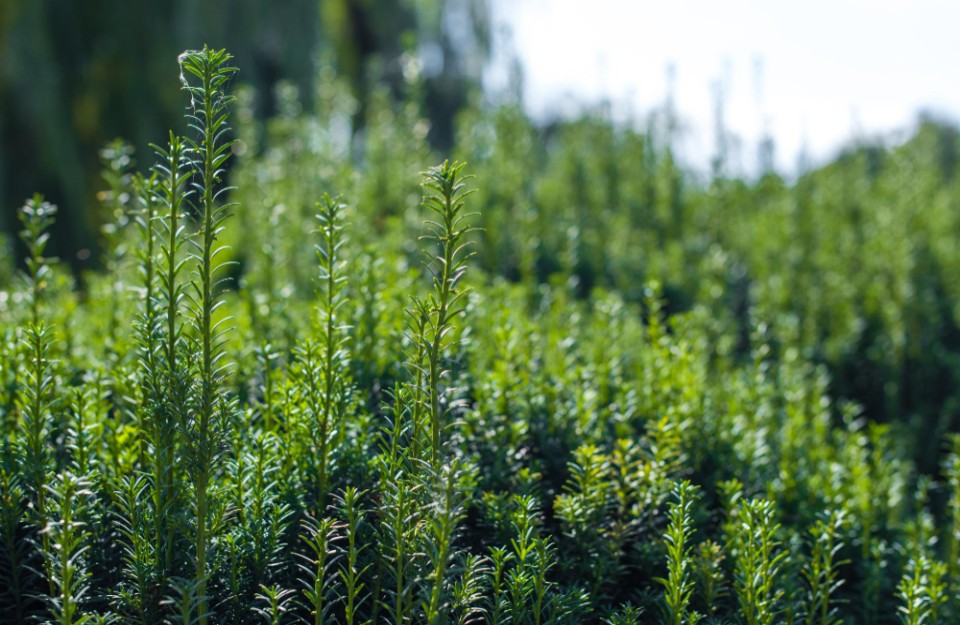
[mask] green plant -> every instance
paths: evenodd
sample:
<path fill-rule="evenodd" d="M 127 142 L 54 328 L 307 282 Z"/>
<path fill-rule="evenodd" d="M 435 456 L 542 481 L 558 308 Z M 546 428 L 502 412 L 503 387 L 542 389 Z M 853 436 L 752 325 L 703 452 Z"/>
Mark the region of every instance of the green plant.
<path fill-rule="evenodd" d="M 896 591 L 901 602 L 898 608 L 898 615 L 903 625 L 921 625 L 927 622 L 941 622 L 941 609 L 948 600 L 945 581 L 946 567 L 943 563 L 931 560 L 922 554 L 919 558 L 911 558 Z"/>
<path fill-rule="evenodd" d="M 25 229 L 20 233 L 28 251 L 26 281 L 30 314 L 22 340 L 24 344 L 24 359 L 18 377 L 19 392 L 16 401 L 19 414 L 17 442 L 24 489 L 30 497 L 30 520 L 39 532 L 42 569 L 48 584 L 49 596 L 55 596 L 56 591 L 51 557 L 52 549 L 50 536 L 46 529 L 51 522 L 47 488 L 54 469 L 54 459 L 50 449 L 56 381 L 52 373 L 50 355 L 53 333 L 41 317 L 41 298 L 52 272 L 49 259 L 43 256 L 49 237 L 49 231 L 56 208 L 36 196 L 23 207 L 19 217 Z"/>
<path fill-rule="evenodd" d="M 24 622 L 28 614 L 30 601 L 28 596 L 30 569 L 28 565 L 30 554 L 28 542 L 19 540 L 20 523 L 27 513 L 25 494 L 18 475 L 5 468 L 0 471 L 0 518 L 3 542 L 1 547 L 4 565 L 0 571 L 0 581 L 5 589 L 1 596 L 12 619 L 18 623 Z"/>
<path fill-rule="evenodd" d="M 960 266 L 945 232 L 954 232 L 953 187 L 941 180 L 941 163 L 914 164 L 943 147 L 922 130 L 914 145 L 877 152 L 898 167 L 866 172 L 843 160 L 797 181 L 717 179 L 703 189 L 683 172 L 660 131 L 616 128 L 601 114 L 561 123 L 547 137 L 517 107 L 469 111 L 453 153 L 469 157 L 480 184 L 473 198 L 463 164 L 448 161 L 417 178 L 429 155 L 417 101 L 394 104 L 384 89 L 369 110 L 356 113 L 327 68 L 313 108 L 288 85 L 276 93 L 280 116 L 257 128 L 249 92 L 240 101 L 238 143 L 227 126 L 232 71 L 227 54 L 207 49 L 182 55 L 191 140 L 172 133 L 149 174 L 132 172 L 126 149 L 114 146 L 102 208 L 113 224 L 103 267 L 73 278 L 49 256 L 54 209 L 35 196 L 21 212 L 26 268 L 19 280 L 0 279 L 0 622 L 248 623 L 530 625 L 673 623 L 815 624 L 952 622 L 957 613 L 958 471 L 954 440 L 939 476 L 924 475 L 904 416 L 879 403 L 921 404 L 913 370 L 868 370 L 864 380 L 896 381 L 858 405 L 850 401 L 844 366 L 910 364 L 950 389 L 954 284 L 934 276 Z M 950 409 L 935 419 L 936 443 L 953 428 Z M 859 266 L 876 284 L 865 284 L 844 265 Z M 348 209 L 325 188 L 360 200 Z M 906 201 L 904 171 L 916 194 Z M 431 220 L 417 243 L 424 210 Z M 122 223 L 133 217 L 140 237 Z"/>
<path fill-rule="evenodd" d="M 947 457 L 944 470 L 949 489 L 948 507 L 946 534 L 946 546 L 945 561 L 947 568 L 947 576 L 950 586 L 950 596 L 954 598 L 950 602 L 956 611 L 960 607 L 957 600 L 960 589 L 960 436 L 954 436 L 950 438 L 951 452 Z"/>
<path fill-rule="evenodd" d="M 708 540 L 699 544 L 696 548 L 693 555 L 693 569 L 695 581 L 694 587 L 699 593 L 699 602 L 708 616 L 713 617 L 718 612 L 721 601 L 726 597 L 728 589 L 722 564 L 725 558 L 722 548 L 718 543 Z"/>
<path fill-rule="evenodd" d="M 121 487 L 115 495 L 118 509 L 117 529 L 123 541 L 122 561 L 123 579 L 116 591 L 116 596 L 122 615 L 143 625 L 156 620 L 161 598 L 159 590 L 165 586 L 160 580 L 165 573 L 162 559 L 159 554 L 161 546 L 150 540 L 152 525 L 150 516 L 157 513 L 141 503 L 150 500 L 148 493 L 149 483 L 145 477 L 127 477 L 121 481 Z"/>
<path fill-rule="evenodd" d="M 223 390 L 224 371 L 227 366 L 223 345 L 230 318 L 213 319 L 223 300 L 218 290 L 223 284 L 220 274 L 225 264 L 219 257 L 225 253 L 225 248 L 217 242 L 231 205 L 219 203 L 224 190 L 220 185 L 232 143 L 224 137 L 228 132 L 228 107 L 234 99 L 224 90 L 237 70 L 227 65 L 231 58 L 226 52 L 205 48 L 201 51 L 187 51 L 179 57 L 183 87 L 190 97 L 192 128 L 197 134 L 197 139 L 188 139 L 188 157 L 197 177 L 197 210 L 199 214 L 199 233 L 194 241 L 196 273 L 191 285 L 191 315 L 195 334 L 191 336 L 191 351 L 197 356 L 196 371 L 192 387 L 191 408 L 183 425 L 183 441 L 187 462 L 186 471 L 192 483 L 196 580 L 200 625 L 207 624 L 206 586 L 209 575 L 207 553 L 217 511 L 210 501 L 210 489 L 225 443 L 225 433 L 233 409 Z"/>
<path fill-rule="evenodd" d="M 401 625 L 412 620 L 418 581 L 416 573 L 419 558 L 417 540 L 422 515 L 419 495 L 424 485 L 411 476 L 405 462 L 406 458 L 399 455 L 397 444 L 401 434 L 394 428 L 389 454 L 381 454 L 380 489 L 382 494 L 380 534 L 379 541 L 382 548 L 381 557 L 384 572 L 388 577 L 388 583 L 383 584 L 382 608 L 394 625 Z M 395 423 L 401 423 L 404 415 L 395 415 Z M 398 395 L 395 405 L 400 407 L 403 403 Z"/>
<path fill-rule="evenodd" d="M 365 575 L 370 565 L 363 562 L 365 543 L 360 533 L 364 531 L 365 517 L 360 499 L 366 494 L 352 487 L 347 487 L 337 501 L 338 512 L 342 515 L 343 532 L 346 544 L 342 548 L 342 562 L 338 572 L 342 588 L 341 600 L 344 605 L 344 622 L 348 625 L 354 625 L 358 619 L 358 612 L 369 597 Z"/>
<path fill-rule="evenodd" d="M 779 549 L 780 544 L 776 537 L 780 527 L 774 519 L 774 509 L 770 501 L 762 499 L 741 499 L 738 509 L 739 525 L 734 535 L 736 554 L 734 587 L 745 622 L 749 625 L 769 625 L 774 622 L 779 611 L 778 603 L 782 592 L 778 586 L 778 576 L 788 552 Z"/>
<path fill-rule="evenodd" d="M 564 560 L 567 567 L 579 569 L 589 593 L 594 598 L 605 585 L 610 583 L 618 565 L 620 545 L 613 544 L 607 533 L 595 531 L 606 522 L 611 503 L 611 488 L 606 478 L 610 467 L 608 458 L 593 446 L 585 446 L 576 450 L 571 467 L 571 477 L 564 493 L 555 499 L 555 513 L 562 523 L 566 539 L 564 543 L 569 552 Z"/>
<path fill-rule="evenodd" d="M 49 522 L 42 532 L 49 535 L 48 550 L 43 554 L 47 560 L 46 567 L 51 583 L 56 591 L 49 596 L 49 609 L 56 625 L 83 625 L 94 622 L 94 616 L 83 610 L 84 597 L 90 590 L 89 580 L 90 572 L 85 566 L 84 553 L 88 546 L 89 531 L 81 520 L 93 495 L 88 482 L 69 473 L 58 474 L 52 485 L 46 486 L 52 507 L 57 511 L 56 519 Z"/>
<path fill-rule="evenodd" d="M 103 262 L 109 275 L 114 278 L 109 290 L 109 315 L 107 321 L 105 344 L 108 359 L 112 357 L 117 350 L 120 337 L 123 294 L 125 287 L 123 280 L 122 265 L 127 255 L 128 250 L 125 238 L 127 227 L 131 221 L 130 208 L 133 203 L 134 182 L 131 174 L 133 147 L 116 140 L 100 151 L 103 176 L 108 188 L 103 193 L 103 205 L 108 211 L 102 231 L 104 257 Z"/>
<path fill-rule="evenodd" d="M 156 233 L 160 238 L 157 296 L 159 300 L 145 299 L 142 325 L 140 329 L 140 345 L 145 355 L 140 359 L 146 384 L 145 403 L 142 420 L 146 451 L 150 469 L 154 526 L 153 533 L 157 550 L 159 581 L 161 587 L 166 587 L 166 576 L 174 570 L 175 522 L 182 495 L 178 487 L 183 469 L 176 464 L 180 430 L 187 418 L 189 381 L 180 318 L 184 297 L 184 285 L 180 276 L 186 265 L 182 250 L 188 239 L 183 224 L 185 207 L 188 197 L 186 188 L 188 163 L 183 140 L 171 133 L 167 150 L 156 148 L 161 161 L 155 167 L 159 175 L 153 191 L 144 201 L 148 205 L 155 200 L 167 213 L 158 215 L 157 224 L 148 221 L 140 232 L 148 249 Z M 140 262 L 144 275 L 150 275 L 151 257 L 146 257 Z"/>
<path fill-rule="evenodd" d="M 24 205 L 18 215 L 23 226 L 20 236 L 27 249 L 26 270 L 25 278 L 28 288 L 30 314 L 29 320 L 36 327 L 41 320 L 42 295 L 49 285 L 52 269 L 51 263 L 55 260 L 43 256 L 50 238 L 49 228 L 53 225 L 57 210 L 56 206 L 44 201 L 43 197 L 37 194 Z"/>
<path fill-rule="evenodd" d="M 298 358 L 301 364 L 310 415 L 307 429 L 315 447 L 318 451 L 315 504 L 318 513 L 323 511 L 328 487 L 328 467 L 332 450 L 338 438 L 344 435 L 343 419 L 349 397 L 348 354 L 346 350 L 347 337 L 346 328 L 342 322 L 346 281 L 343 257 L 343 213 L 346 207 L 340 201 L 325 195 L 322 202 L 317 203 L 321 243 L 316 247 L 320 270 L 316 327 L 317 340 L 311 339 L 298 348 Z"/>
<path fill-rule="evenodd" d="M 691 555 L 693 548 L 690 543 L 693 531 L 692 508 L 697 496 L 695 488 L 688 481 L 682 481 L 673 489 L 676 501 L 672 503 L 668 513 L 669 523 L 664 536 L 667 550 L 668 577 L 656 579 L 665 587 L 666 623 L 670 625 L 681 625 L 698 620 L 690 611 L 689 606 L 694 584 L 692 572 L 693 564 Z"/>
<path fill-rule="evenodd" d="M 308 548 L 308 553 L 301 556 L 303 561 L 297 564 L 306 576 L 301 578 L 304 587 L 302 591 L 313 625 L 321 625 L 326 622 L 333 603 L 331 596 L 335 589 L 334 584 L 328 581 L 332 576 L 329 570 L 335 563 L 338 553 L 335 549 L 335 543 L 338 537 L 336 522 L 328 517 L 317 521 L 310 519 L 304 521 L 301 535 Z"/>
<path fill-rule="evenodd" d="M 850 562 L 838 559 L 838 555 L 844 546 L 842 533 L 845 522 L 844 512 L 832 512 L 823 519 L 819 519 L 809 531 L 809 539 L 811 551 L 810 559 L 803 573 L 809 588 L 809 599 L 805 622 L 809 625 L 834 625 L 840 623 L 836 606 L 832 605 L 831 598 L 836 594 L 843 582 L 838 568 Z"/>
<path fill-rule="evenodd" d="M 429 231 L 425 238 L 438 246 L 438 251 L 429 253 L 429 265 L 433 278 L 433 292 L 425 305 L 426 322 L 429 326 L 424 336 L 426 357 L 428 368 L 428 394 L 430 405 L 431 461 L 435 471 L 439 469 L 442 456 L 443 433 L 447 416 L 446 393 L 441 390 L 441 381 L 446 373 L 442 359 L 456 342 L 454 320 L 462 311 L 467 291 L 459 286 L 467 267 L 469 241 L 464 239 L 472 230 L 465 222 L 471 215 L 465 211 L 464 199 L 471 191 L 466 189 L 466 179 L 461 173 L 466 164 L 446 161 L 442 165 L 425 173 L 423 206 L 435 214 L 436 221 L 427 221 Z"/>
<path fill-rule="evenodd" d="M 424 475 L 429 507 L 424 534 L 420 536 L 427 561 L 427 573 L 420 603 L 426 622 L 430 625 L 436 625 L 446 620 L 446 615 L 452 606 L 451 570 L 457 555 L 454 542 L 458 531 L 458 526 L 465 514 L 465 502 L 474 478 L 468 467 L 463 467 L 457 461 L 440 468 L 437 472 L 427 471 Z M 473 567 L 478 566 L 479 561 L 471 561 Z M 468 575 L 473 576 L 474 571 L 466 569 Z"/>
<path fill-rule="evenodd" d="M 288 589 L 284 590 L 274 584 L 273 586 L 261 586 L 262 594 L 258 594 L 257 598 L 266 604 L 267 608 L 254 608 L 255 612 L 263 618 L 264 622 L 270 625 L 279 625 L 283 620 L 281 617 L 289 610 L 292 596 L 294 591 Z"/>

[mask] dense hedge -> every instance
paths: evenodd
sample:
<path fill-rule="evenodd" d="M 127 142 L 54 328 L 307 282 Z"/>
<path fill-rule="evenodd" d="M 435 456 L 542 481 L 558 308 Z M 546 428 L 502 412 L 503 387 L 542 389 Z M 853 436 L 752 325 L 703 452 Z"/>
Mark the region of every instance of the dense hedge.
<path fill-rule="evenodd" d="M 82 290 L 45 250 L 55 208 L 35 196 L 20 211 L 28 259 L 22 271 L 8 265 L 0 276 L 0 416 L 4 434 L 0 475 L 0 617 L 4 622 L 363 623 L 832 623 L 954 622 L 960 613 L 960 443 L 946 435 L 953 427 L 955 199 L 953 132 L 930 124 L 902 148 L 861 150 L 790 185 L 771 175 L 754 184 L 725 178 L 700 187 L 676 165 L 667 143 L 590 116 L 541 134 L 513 105 L 464 113 L 453 161 L 435 167 L 417 100 L 395 105 L 385 92 L 371 99 L 365 132 L 353 133 L 352 98 L 330 73 L 321 77 L 315 111 L 288 106 L 262 130 L 252 121 L 250 92 L 233 102 L 227 54 L 206 50 L 180 55 L 192 128 L 168 137 L 151 170 L 133 174 L 128 149 L 117 143 L 104 152 L 104 209 L 116 217 L 105 233 L 104 272 L 87 274 Z"/>

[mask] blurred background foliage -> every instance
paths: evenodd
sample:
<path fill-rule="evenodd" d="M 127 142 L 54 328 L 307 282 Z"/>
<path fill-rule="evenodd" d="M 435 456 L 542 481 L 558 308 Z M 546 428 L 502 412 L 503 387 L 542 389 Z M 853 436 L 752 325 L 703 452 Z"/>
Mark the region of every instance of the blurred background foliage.
<path fill-rule="evenodd" d="M 55 249 L 78 270 L 95 265 L 98 227 L 105 221 L 95 197 L 104 187 L 97 150 L 121 136 L 142 155 L 149 154 L 148 144 L 161 142 L 169 129 L 181 130 L 184 105 L 177 85 L 168 79 L 180 50 L 208 46 L 230 49 L 241 72 L 240 80 L 257 90 L 255 115 L 263 120 L 278 112 L 274 88 L 281 79 L 299 88 L 305 108 L 312 106 L 314 77 L 323 63 L 330 65 L 345 78 L 357 103 L 355 117 L 360 121 L 374 85 L 388 85 L 394 97 L 405 97 L 403 71 L 423 70 L 422 98 L 431 122 L 430 139 L 434 146 L 450 148 L 454 113 L 465 104 L 469 88 L 477 82 L 489 49 L 489 20 L 485 0 L 283 0 L 137 0 L 3 0 L 0 9 L 0 228 L 12 230 L 16 209 L 38 189 L 61 208 L 61 217 L 53 236 Z"/>

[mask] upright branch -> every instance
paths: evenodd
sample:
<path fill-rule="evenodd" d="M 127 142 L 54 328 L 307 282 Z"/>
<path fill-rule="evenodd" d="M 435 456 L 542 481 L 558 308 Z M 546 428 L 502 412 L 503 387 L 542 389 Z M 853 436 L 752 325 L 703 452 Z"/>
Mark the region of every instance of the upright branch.
<path fill-rule="evenodd" d="M 139 414 L 141 421 L 141 432 L 148 432 L 155 416 L 160 410 L 160 399 L 162 392 L 161 370 L 158 360 L 159 353 L 158 308 L 156 286 L 156 218 L 159 205 L 156 190 L 159 175 L 154 171 L 148 178 L 137 172 L 132 178 L 132 187 L 141 208 L 133 217 L 142 243 L 137 249 L 138 269 L 141 281 L 143 295 L 136 325 L 136 333 L 140 381 L 144 389 Z M 147 463 L 149 450 L 141 443 L 139 453 L 140 462 Z M 147 444 L 151 442 L 147 433 Z"/>
<path fill-rule="evenodd" d="M 443 465 L 438 471 L 426 470 L 423 475 L 427 478 L 427 507 L 423 518 L 424 538 L 421 546 L 427 562 L 425 582 L 421 591 L 420 604 L 424 622 L 428 625 L 436 625 L 445 622 L 445 613 L 456 602 L 451 595 L 455 585 L 453 581 L 457 573 L 468 576 L 471 568 L 478 563 L 472 562 L 471 567 L 463 568 L 464 563 L 458 559 L 456 542 L 459 526 L 466 514 L 470 493 L 475 486 L 476 473 L 473 468 L 465 465 L 458 459 L 453 459 L 450 463 Z"/>
<path fill-rule="evenodd" d="M 735 534 L 736 558 L 734 570 L 734 586 L 746 625 L 772 625 L 779 611 L 783 592 L 778 585 L 788 552 L 780 549 L 780 543 L 776 537 L 780 527 L 775 518 L 775 508 L 770 501 L 763 499 L 741 499 L 737 514 L 741 520 Z"/>
<path fill-rule="evenodd" d="M 54 461 L 52 452 L 51 433 L 53 423 L 52 410 L 55 394 L 55 381 L 50 369 L 48 353 L 52 343 L 52 333 L 41 318 L 41 298 L 51 271 L 50 260 L 43 255 L 49 239 L 49 228 L 53 224 L 56 207 L 43 201 L 42 196 L 36 195 L 26 203 L 19 216 L 23 227 L 21 237 L 27 249 L 26 270 L 31 317 L 24 338 L 25 360 L 19 370 L 17 382 L 21 390 L 17 397 L 17 407 L 20 415 L 18 437 L 23 483 L 33 500 L 31 508 L 33 522 L 40 531 L 40 545 L 51 596 L 55 590 L 46 555 L 50 553 L 51 545 L 50 536 L 45 530 L 49 520 L 46 488 L 53 470 Z"/>
<path fill-rule="evenodd" d="M 191 300 L 201 349 L 199 398 L 201 411 L 211 412 L 219 399 L 223 369 L 220 365 L 225 328 L 213 322 L 214 313 L 223 301 L 217 291 L 224 281 L 217 276 L 225 266 L 217 257 L 226 251 L 226 247 L 216 243 L 232 205 L 220 203 L 221 196 L 230 189 L 221 185 L 226 161 L 234 142 L 225 138 L 229 132 L 227 108 L 235 99 L 224 91 L 237 70 L 225 64 L 233 57 L 223 50 L 216 51 L 205 48 L 201 51 L 187 51 L 179 57 L 183 87 L 191 97 L 190 127 L 197 133 L 197 139 L 188 139 L 189 153 L 196 176 L 194 182 L 201 224 L 196 244 L 195 259 L 198 265 Z"/>
<path fill-rule="evenodd" d="M 188 404 L 186 396 L 187 376 L 180 357 L 182 346 L 182 327 L 178 320 L 183 307 L 184 289 L 180 275 L 186 265 L 182 249 L 189 239 L 184 226 L 184 209 L 190 195 L 186 185 L 189 173 L 184 140 L 171 132 L 166 150 L 154 145 L 159 160 L 155 168 L 156 182 L 147 191 L 145 221 L 141 227 L 146 252 L 141 264 L 146 292 L 140 341 L 140 347 L 145 356 L 141 361 L 147 394 L 153 389 L 156 393 L 154 398 L 146 397 L 147 405 L 144 414 L 153 498 L 155 542 L 162 579 L 171 570 L 173 559 L 173 516 L 177 493 L 176 447 L 178 427 L 184 422 Z M 153 269 L 152 252 L 155 228 L 159 245 L 159 261 L 156 279 L 152 279 Z M 150 207 L 155 204 L 158 208 L 155 225 L 150 217 Z M 155 289 L 157 302 L 150 301 Z"/>
<path fill-rule="evenodd" d="M 693 620 L 689 611 L 689 604 L 694 585 L 692 577 L 691 540 L 693 532 L 693 505 L 697 498 L 696 488 L 688 481 L 684 480 L 676 485 L 673 492 L 675 500 L 670 506 L 668 513 L 669 524 L 664 536 L 667 552 L 668 577 L 655 579 L 665 587 L 664 601 L 666 608 L 667 624 L 672 625 L 682 625 Z"/>
<path fill-rule="evenodd" d="M 407 366 L 413 378 L 413 382 L 409 387 L 410 451 L 413 458 L 423 458 L 421 444 L 424 413 L 428 411 L 426 396 L 427 392 L 425 381 L 428 371 L 427 363 L 428 333 L 430 326 L 430 303 L 426 300 L 413 295 L 411 306 L 406 310 L 409 326 L 410 350 L 407 362 Z M 396 430 L 395 439 L 399 442 L 400 435 L 404 430 L 401 419 L 404 413 L 398 410 L 395 425 Z"/>
<path fill-rule="evenodd" d="M 429 252 L 434 289 L 429 301 L 429 332 L 426 337 L 431 429 L 431 461 L 435 470 L 440 467 L 443 428 L 446 411 L 440 387 L 441 379 L 445 374 L 441 360 L 445 355 L 445 351 L 455 343 L 453 318 L 462 312 L 467 291 L 459 285 L 467 267 L 467 261 L 472 254 L 468 250 L 470 242 L 464 239 L 473 229 L 465 223 L 470 214 L 464 212 L 464 199 L 472 192 L 465 189 L 466 178 L 460 174 L 466 164 L 446 161 L 441 166 L 430 169 L 425 175 L 423 205 L 436 216 L 427 222 L 428 233 L 422 238 L 435 243 L 439 249 Z"/>
<path fill-rule="evenodd" d="M 342 531 L 346 538 L 346 543 L 342 548 L 342 556 L 338 576 L 343 589 L 341 597 L 343 608 L 345 625 L 356 625 L 363 611 L 364 604 L 371 597 L 364 580 L 371 564 L 364 564 L 364 553 L 368 547 L 362 539 L 362 530 L 367 521 L 362 505 L 362 498 L 366 495 L 366 491 L 360 491 L 349 485 L 337 499 L 336 506 L 343 519 Z"/>
<path fill-rule="evenodd" d="M 157 344 L 158 334 L 157 322 L 159 315 L 157 303 L 156 222 L 160 205 L 157 189 L 159 185 L 159 173 L 154 171 L 148 178 L 138 174 L 133 178 L 133 186 L 142 208 L 135 218 L 142 245 L 138 250 L 139 271 L 143 290 L 142 307 L 140 311 L 140 336 L 141 364 L 150 375 L 151 393 L 154 397 L 157 393 Z"/>
<path fill-rule="evenodd" d="M 835 510 L 818 519 L 808 533 L 808 540 L 811 550 L 810 558 L 803 569 L 802 574 L 808 585 L 808 601 L 805 621 L 806 625 L 837 625 L 842 622 L 837 609 L 835 595 L 844 582 L 840 575 L 840 568 L 850 563 L 846 560 L 841 560 L 838 555 L 844 547 L 842 534 L 846 521 L 845 510 Z"/>
<path fill-rule="evenodd" d="M 336 582 L 329 570 L 335 561 L 333 549 L 338 527 L 334 520 L 326 517 L 319 520 L 308 517 L 302 523 L 301 538 L 308 548 L 308 553 L 299 555 L 303 561 L 297 565 L 304 574 L 301 578 L 302 592 L 312 619 L 308 622 L 314 625 L 323 625 L 327 620 L 327 615 L 335 600 L 330 596 L 336 587 Z"/>
<path fill-rule="evenodd" d="M 40 310 L 42 294 L 46 287 L 51 271 L 50 262 L 55 259 L 44 258 L 44 253 L 50 237 L 49 228 L 53 225 L 57 207 L 44 201 L 43 195 L 36 194 L 24 205 L 19 216 L 24 229 L 19 233 L 27 249 L 26 268 L 25 278 L 27 282 L 32 326 L 38 326 L 40 319 Z"/>
<path fill-rule="evenodd" d="M 217 258 L 227 249 L 217 242 L 231 205 L 219 202 L 227 189 L 221 184 L 233 141 L 228 140 L 228 107 L 235 99 L 224 91 L 237 70 L 227 65 L 232 57 L 224 50 L 205 49 L 185 52 L 179 58 L 183 88 L 190 96 L 191 113 L 188 118 L 197 138 L 188 140 L 188 154 L 194 170 L 194 186 L 200 223 L 193 256 L 197 268 L 189 297 L 194 328 L 193 351 L 199 355 L 191 393 L 192 403 L 186 438 L 187 462 L 194 493 L 196 577 L 196 594 L 201 625 L 207 622 L 206 597 L 208 529 L 207 524 L 211 511 L 208 491 L 226 440 L 225 430 L 229 410 L 223 390 L 222 380 L 227 366 L 224 362 L 228 318 L 214 322 L 214 315 L 223 302 L 219 292 L 224 280 L 218 276 L 226 264 Z"/>
<path fill-rule="evenodd" d="M 332 199 L 325 194 L 322 202 L 317 204 L 320 227 L 321 242 L 316 248 L 320 267 L 319 314 L 320 337 L 322 345 L 322 371 L 323 395 L 317 426 L 320 445 L 318 512 L 323 512 L 324 494 L 327 487 L 327 470 L 330 440 L 332 432 L 341 430 L 335 421 L 342 415 L 347 384 L 347 360 L 346 344 L 348 339 L 345 326 L 341 323 L 339 315 L 345 300 L 343 289 L 346 283 L 346 277 L 342 275 L 344 262 L 341 256 L 341 248 L 344 242 L 343 231 L 343 212 L 346 207 L 337 199 Z"/>
<path fill-rule="evenodd" d="M 186 146 L 182 138 L 174 135 L 171 131 L 167 150 L 154 146 L 161 160 L 155 167 L 160 177 L 155 192 L 158 203 L 163 207 L 165 214 L 161 215 L 161 238 L 159 280 L 158 288 L 166 306 L 163 316 L 166 322 L 164 348 L 165 367 L 169 380 L 174 379 L 178 367 L 177 356 L 180 339 L 180 328 L 178 319 L 184 296 L 184 291 L 179 276 L 185 264 L 180 250 L 188 239 L 183 223 L 183 212 L 190 195 L 185 186 L 188 175 L 187 169 Z"/>
<path fill-rule="evenodd" d="M 51 583 L 56 589 L 49 599 L 49 610 L 56 625 L 77 625 L 93 622 L 93 614 L 85 614 L 82 608 L 91 587 L 90 580 L 91 575 L 83 555 L 90 537 L 90 530 L 82 520 L 93 497 L 89 482 L 68 472 L 58 475 L 51 484 L 44 486 L 56 511 L 56 519 L 50 521 L 44 530 L 44 534 L 49 534 L 51 549 L 45 553 L 46 567 L 51 577 Z"/>

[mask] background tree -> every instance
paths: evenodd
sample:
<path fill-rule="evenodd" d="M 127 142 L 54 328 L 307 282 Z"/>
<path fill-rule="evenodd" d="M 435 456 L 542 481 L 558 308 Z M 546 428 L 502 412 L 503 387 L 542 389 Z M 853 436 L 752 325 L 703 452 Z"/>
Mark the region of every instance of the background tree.
<path fill-rule="evenodd" d="M 311 106 L 313 80 L 322 57 L 347 79 L 360 105 L 356 121 L 363 122 L 362 110 L 374 83 L 385 81 L 395 96 L 402 96 L 403 72 L 419 54 L 423 59 L 423 102 L 432 121 L 431 142 L 442 149 L 451 146 L 453 117 L 465 101 L 470 85 L 476 83 L 489 46 L 486 0 L 381 0 L 292 0 L 279 3 L 266 0 L 87 0 L 4 0 L 0 12 L 0 229 L 11 230 L 15 209 L 37 189 L 45 189 L 48 199 L 61 207 L 61 217 L 52 235 L 52 246 L 78 270 L 96 264 L 99 226 L 107 217 L 98 212 L 97 193 L 103 188 L 97 150 L 119 135 L 132 143 L 140 155 L 149 154 L 147 145 L 167 129 L 182 126 L 178 86 L 167 79 L 179 50 L 204 46 L 230 48 L 243 72 L 237 79 L 256 88 L 255 114 L 264 119 L 276 112 L 275 86 L 282 78 L 298 86 L 305 106 Z"/>

